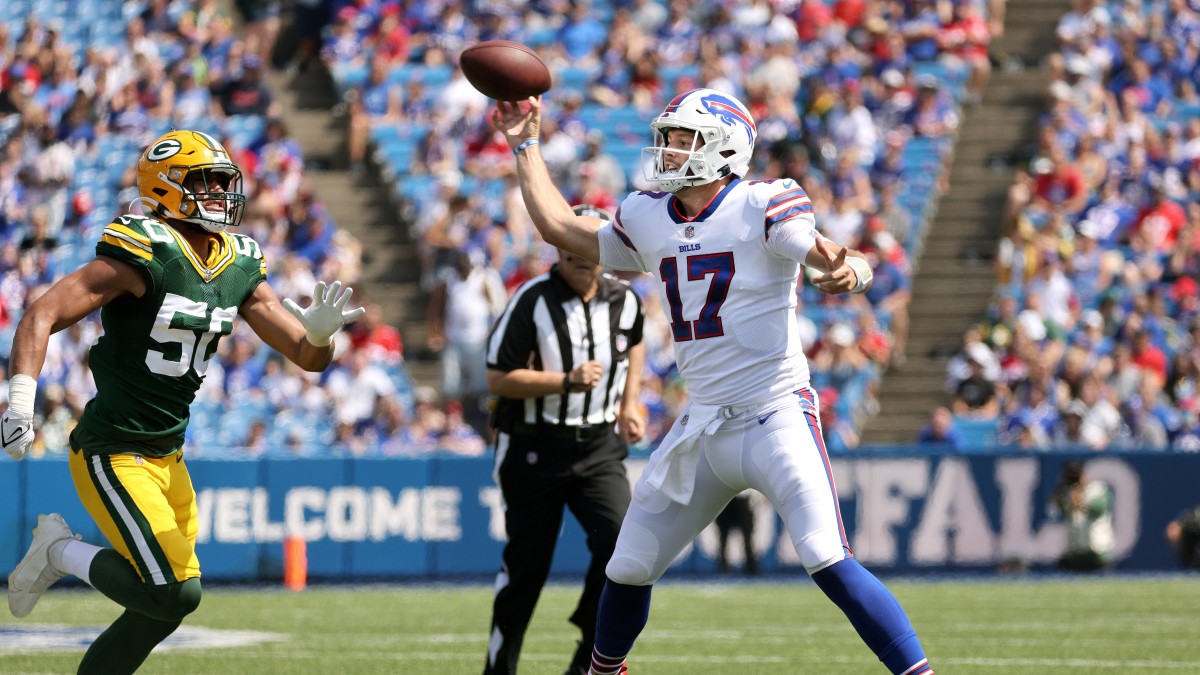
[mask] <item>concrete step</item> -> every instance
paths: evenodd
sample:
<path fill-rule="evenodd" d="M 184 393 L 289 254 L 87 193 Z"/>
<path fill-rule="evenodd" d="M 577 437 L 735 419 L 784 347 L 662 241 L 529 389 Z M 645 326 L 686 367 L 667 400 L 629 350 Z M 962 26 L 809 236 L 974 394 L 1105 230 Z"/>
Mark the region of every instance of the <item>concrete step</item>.
<path fill-rule="evenodd" d="M 937 405 L 943 405 L 949 400 L 946 396 L 939 393 L 935 395 L 923 396 L 902 395 L 890 396 L 884 389 L 879 396 L 881 408 L 880 415 L 886 409 L 888 416 L 900 415 L 910 417 L 915 420 L 926 420 Z"/>

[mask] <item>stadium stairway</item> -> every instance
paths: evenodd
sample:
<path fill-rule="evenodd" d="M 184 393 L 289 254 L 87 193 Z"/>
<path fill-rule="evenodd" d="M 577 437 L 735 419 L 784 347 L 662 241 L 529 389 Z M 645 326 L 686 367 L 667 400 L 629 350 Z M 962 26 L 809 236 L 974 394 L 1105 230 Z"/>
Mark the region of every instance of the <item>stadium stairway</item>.
<path fill-rule="evenodd" d="M 405 347 L 406 369 L 414 385 L 439 383 L 440 371 L 436 361 L 418 358 L 424 350 L 427 297 L 419 288 L 419 267 L 415 244 L 404 221 L 389 197 L 388 189 L 380 179 L 378 168 L 369 163 L 365 171 L 355 174 L 348 170 L 348 116 L 334 113 L 339 103 L 331 78 L 323 66 L 315 64 L 303 72 L 291 76 L 282 71 L 272 71 L 267 79 L 280 104 L 280 114 L 305 153 L 306 175 L 318 197 L 338 224 L 361 242 L 363 259 L 363 281 L 359 285 L 365 296 L 381 304 L 386 322 L 400 328 Z"/>
<path fill-rule="evenodd" d="M 964 331 L 981 318 L 994 291 L 996 276 L 993 264 L 1000 235 L 1000 218 L 1012 177 L 1012 166 L 1034 143 L 1037 119 L 1045 109 L 1042 61 L 1056 46 L 1055 26 L 1060 16 L 1070 8 L 1064 0 L 1008 0 L 1004 36 L 992 42 L 991 51 L 998 64 L 979 107 L 964 109 L 948 179 L 949 189 L 940 202 L 917 259 L 910 310 L 911 322 L 906 364 L 883 377 L 878 414 L 867 421 L 861 439 L 867 444 L 912 442 L 934 408 L 950 401 L 943 388 L 949 359 L 960 347 Z"/>

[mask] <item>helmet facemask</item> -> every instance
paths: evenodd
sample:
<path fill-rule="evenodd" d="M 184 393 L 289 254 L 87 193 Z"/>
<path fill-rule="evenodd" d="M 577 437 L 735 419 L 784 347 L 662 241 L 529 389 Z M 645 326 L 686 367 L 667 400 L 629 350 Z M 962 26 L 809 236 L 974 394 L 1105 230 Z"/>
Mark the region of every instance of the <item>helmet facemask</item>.
<path fill-rule="evenodd" d="M 730 175 L 745 176 L 750 164 L 757 132 L 753 119 L 746 107 L 733 96 L 717 90 L 704 88 L 691 90 L 676 96 L 650 124 L 656 144 L 643 150 L 652 156 L 651 166 L 642 165 L 646 180 L 658 183 L 661 189 L 674 193 L 686 187 L 708 184 Z M 668 136 L 673 129 L 693 131 L 696 137 L 690 150 L 678 150 L 667 147 Z M 663 155 L 677 152 L 687 158 L 675 171 L 668 171 Z"/>
<path fill-rule="evenodd" d="M 243 193 L 242 174 L 222 144 L 211 136 L 200 131 L 174 130 L 153 141 L 138 160 L 137 181 L 140 203 L 143 209 L 162 219 L 184 221 L 211 233 L 219 233 L 240 223 L 247 200 Z"/>
<path fill-rule="evenodd" d="M 246 198 L 243 192 L 241 172 L 231 164 L 207 164 L 193 167 L 171 166 L 166 175 L 160 173 L 159 178 L 177 188 L 181 194 L 178 207 L 174 210 L 161 202 L 153 205 L 154 212 L 196 225 L 209 232 L 218 233 L 230 227 L 239 225 L 246 206 Z"/>
<path fill-rule="evenodd" d="M 719 152 L 728 133 L 724 128 L 695 125 L 679 120 L 672 120 L 668 123 L 657 121 L 651 124 L 654 134 L 654 147 L 645 148 L 643 152 L 652 155 L 652 163 L 643 165 L 644 178 L 656 182 L 664 191 L 675 192 L 685 187 L 709 183 L 732 173 L 728 159 Z M 676 128 L 695 132 L 690 149 L 681 149 L 668 147 L 669 133 Z M 684 158 L 675 171 L 668 170 L 666 154 Z"/>

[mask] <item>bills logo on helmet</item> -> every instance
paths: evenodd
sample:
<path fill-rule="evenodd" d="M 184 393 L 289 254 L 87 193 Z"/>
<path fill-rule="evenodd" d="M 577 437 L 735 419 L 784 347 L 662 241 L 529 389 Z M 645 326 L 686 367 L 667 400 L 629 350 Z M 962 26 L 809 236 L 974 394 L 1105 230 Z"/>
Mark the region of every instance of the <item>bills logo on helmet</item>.
<path fill-rule="evenodd" d="M 733 126 L 741 125 L 746 131 L 749 141 L 753 143 L 756 133 L 756 128 L 749 114 L 735 101 L 719 94 L 710 94 L 701 98 L 700 102 L 708 112 L 718 118 L 727 125 Z"/>
<path fill-rule="evenodd" d="M 182 144 L 177 139 L 165 139 L 151 146 L 146 153 L 147 159 L 156 162 L 167 159 L 179 153 L 182 149 Z"/>

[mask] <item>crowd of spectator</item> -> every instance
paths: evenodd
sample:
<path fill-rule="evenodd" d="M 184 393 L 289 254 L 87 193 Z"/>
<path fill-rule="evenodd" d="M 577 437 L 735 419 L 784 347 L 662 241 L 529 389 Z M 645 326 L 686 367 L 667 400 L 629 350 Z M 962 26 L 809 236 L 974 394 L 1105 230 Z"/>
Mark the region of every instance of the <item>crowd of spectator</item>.
<path fill-rule="evenodd" d="M 999 252 L 997 295 L 982 322 L 965 334 L 963 351 L 951 364 L 947 382 L 956 419 L 988 431 L 982 440 L 1028 448 L 1163 449 L 1200 450 L 1200 217 L 1200 99 L 1196 89 L 1200 50 L 1200 12 L 1182 0 L 1148 3 L 1077 0 L 1057 25 L 1058 49 L 1048 61 L 1047 112 L 1042 116 L 1031 160 L 1017 172 L 1009 194 Z M 963 444 L 942 408 L 922 436 L 924 441 Z"/>
<path fill-rule="evenodd" d="M 254 2 L 239 29 L 226 4 L 210 0 L 47 3 L 19 0 L 13 14 L 0 17 L 0 348 L 6 362 L 14 329 L 25 307 L 55 279 L 91 259 L 103 227 L 137 200 L 134 168 L 142 148 L 170 128 L 202 130 L 221 139 L 243 172 L 248 203 L 240 230 L 261 243 L 275 290 L 300 302 L 311 296 L 317 278 L 336 278 L 354 286 L 361 278 L 361 250 L 357 241 L 333 222 L 305 179 L 303 152 L 278 115 L 278 105 L 263 78 L 279 19 Z M 189 453 L 202 455 L 230 450 L 243 455 L 414 454 L 440 448 L 467 454 L 481 453 L 484 441 L 435 392 L 411 390 L 405 372 L 399 331 L 383 322 L 381 309 L 367 298 L 368 313 L 339 338 L 334 365 L 323 374 L 306 374 L 260 343 L 242 323 L 222 342 L 197 399 L 188 438 Z M 69 432 L 95 390 L 87 362 L 87 350 L 101 328 L 95 315 L 52 337 L 39 384 L 40 433 L 33 454 L 66 452 Z"/>
<path fill-rule="evenodd" d="M 821 395 L 830 449 L 854 447 L 860 422 L 875 409 L 874 391 L 883 371 L 904 365 L 911 269 L 909 257 L 922 233 L 924 209 L 943 187 L 942 162 L 957 129 L 959 104 L 976 104 L 989 75 L 988 42 L 1003 26 L 986 18 L 1002 9 L 1002 2 L 841 0 L 695 2 L 687 0 L 633 0 L 609 3 L 554 0 L 423 3 L 392 0 L 336 0 L 320 55 L 342 93 L 349 117 L 351 161 L 357 170 L 373 156 L 411 209 L 422 252 L 422 279 L 432 294 L 458 279 L 459 252 L 467 251 L 478 266 L 492 270 L 509 290 L 546 269 L 555 256 L 539 239 L 520 200 L 510 151 L 486 121 L 489 101 L 470 86 L 454 64 L 459 51 L 479 40 L 511 39 L 534 47 L 553 72 L 556 85 L 546 94 L 541 147 L 552 174 L 572 202 L 614 209 L 629 189 L 647 189 L 640 149 L 650 142 L 649 121 L 675 93 L 701 86 L 728 91 L 747 104 L 757 121 L 758 141 L 751 173 L 757 177 L 794 177 L 811 196 L 818 226 L 832 238 L 863 249 L 877 265 L 875 287 L 865 296 L 828 298 L 802 282 L 798 290 L 801 332 Z M 644 402 L 651 421 L 646 443 L 656 442 L 686 401 L 673 364 L 671 331 L 648 276 L 630 279 L 647 306 Z M 446 310 L 486 312 L 490 304 L 478 299 Z M 462 316 L 447 316 L 443 325 L 479 325 Z M 451 336 L 435 334 L 429 347 L 440 349 Z"/>

